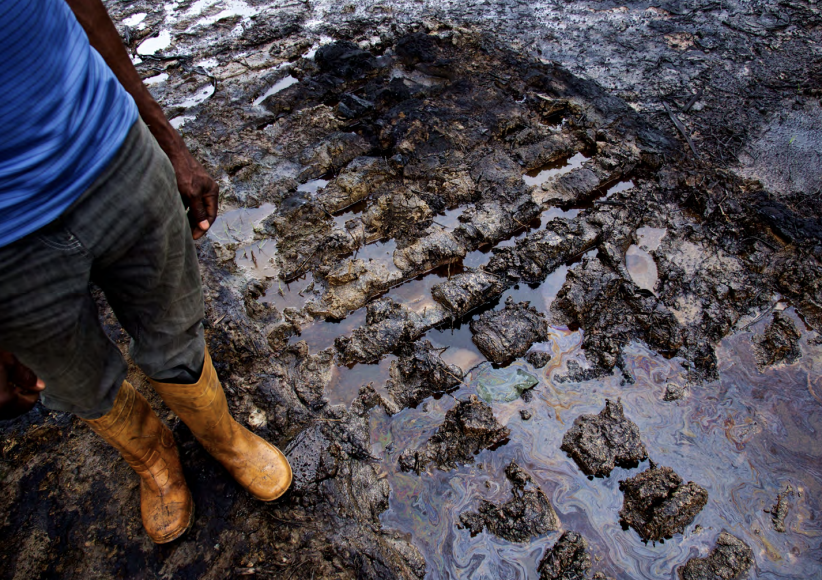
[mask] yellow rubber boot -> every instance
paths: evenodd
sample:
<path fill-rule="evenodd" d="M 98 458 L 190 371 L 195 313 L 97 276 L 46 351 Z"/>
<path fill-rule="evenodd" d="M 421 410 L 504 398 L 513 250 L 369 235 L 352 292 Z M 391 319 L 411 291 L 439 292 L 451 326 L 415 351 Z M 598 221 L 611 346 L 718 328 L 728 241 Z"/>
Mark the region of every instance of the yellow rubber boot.
<path fill-rule="evenodd" d="M 91 428 L 118 451 L 141 478 L 141 512 L 143 524 L 148 534 L 154 542 L 160 544 L 173 541 L 187 531 L 193 520 L 194 504 L 183 474 L 177 449 L 171 432 L 152 410 L 147 401 L 131 384 L 125 381 L 119 391 L 111 411 L 99 419 L 84 420 Z"/>
<path fill-rule="evenodd" d="M 190 429 L 206 450 L 223 465 L 234 479 L 256 498 L 262 501 L 273 501 L 286 492 L 292 482 L 292 471 L 286 458 L 278 448 L 248 430 L 235 421 L 229 411 L 224 391 L 217 376 L 208 352 L 206 351 L 203 371 L 198 382 L 190 385 L 161 383 L 150 381 L 166 403 Z"/>

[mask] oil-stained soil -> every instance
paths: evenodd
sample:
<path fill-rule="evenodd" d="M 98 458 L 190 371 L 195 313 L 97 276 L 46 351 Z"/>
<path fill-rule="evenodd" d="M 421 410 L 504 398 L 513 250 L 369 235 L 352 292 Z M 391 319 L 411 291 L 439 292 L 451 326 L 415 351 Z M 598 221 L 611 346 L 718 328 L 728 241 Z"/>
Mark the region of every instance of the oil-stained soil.
<path fill-rule="evenodd" d="M 718 537 L 714 547 L 706 558 L 696 558 L 689 560 L 685 566 L 678 571 L 680 580 L 737 580 L 744 577 L 754 563 L 752 550 L 744 542 L 723 530 Z"/>
<path fill-rule="evenodd" d="M 623 526 L 634 528 L 644 541 L 658 541 L 682 532 L 694 519 L 707 503 L 708 493 L 704 488 L 693 482 L 684 483 L 681 477 L 668 467 L 658 467 L 651 463 L 651 468 L 629 479 L 620 482 L 619 486 L 625 497 L 620 517 Z"/>
<path fill-rule="evenodd" d="M 278 502 L 261 505 L 242 491 L 161 403 L 136 368 L 129 377 L 174 431 L 197 508 L 192 531 L 171 545 L 153 546 L 140 527 L 137 478 L 117 455 L 75 418 L 41 409 L 2 425 L 0 578 L 589 578 L 753 578 L 814 577 L 820 560 L 822 429 L 822 235 L 819 154 L 822 149 L 822 13 L 814 0 L 757 1 L 569 2 L 273 2 L 262 0 L 106 2 L 144 80 L 195 153 L 221 184 L 220 217 L 198 247 L 205 290 L 207 340 L 236 418 L 286 451 L 296 474 L 292 490 Z M 522 395 L 479 400 L 480 383 L 497 370 L 534 378 Z M 128 340 L 102 300 L 101 317 L 107 332 L 125 351 Z M 645 465 L 647 455 L 668 468 Z"/>
<path fill-rule="evenodd" d="M 404 471 L 413 471 L 420 474 L 429 463 L 434 463 L 440 470 L 447 470 L 456 467 L 458 463 L 469 463 L 474 461 L 474 456 L 481 451 L 505 443 L 511 432 L 497 421 L 490 406 L 484 403 L 475 395 L 471 395 L 470 399 L 460 402 L 445 415 L 444 422 L 428 441 L 418 450 L 406 449 L 399 459 L 401 467 Z"/>
<path fill-rule="evenodd" d="M 505 473 L 512 486 L 512 498 L 500 506 L 487 501 L 482 501 L 477 512 L 466 512 L 460 515 L 460 523 L 474 535 L 479 534 L 485 527 L 492 534 L 512 542 L 522 542 L 558 529 L 559 522 L 556 513 L 544 493 L 534 482 L 533 478 L 513 462 L 506 468 Z"/>
<path fill-rule="evenodd" d="M 546 552 L 541 561 L 538 568 L 540 580 L 586 580 L 591 568 L 591 559 L 587 551 L 587 542 L 580 534 L 573 532 L 564 532 L 552 548 Z"/>
<path fill-rule="evenodd" d="M 638 426 L 625 417 L 621 401 L 613 402 L 606 399 L 606 407 L 597 415 L 582 415 L 575 420 L 572 427 L 563 438 L 561 449 L 570 455 L 585 474 L 590 476 L 607 477 L 616 466 L 627 467 L 635 467 L 647 458 L 647 451 L 641 440 Z"/>

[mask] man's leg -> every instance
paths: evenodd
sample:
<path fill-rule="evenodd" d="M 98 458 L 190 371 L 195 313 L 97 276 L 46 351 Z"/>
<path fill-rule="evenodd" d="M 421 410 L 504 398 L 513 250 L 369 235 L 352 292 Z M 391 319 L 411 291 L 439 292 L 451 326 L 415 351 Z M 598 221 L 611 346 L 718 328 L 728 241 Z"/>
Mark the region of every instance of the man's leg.
<path fill-rule="evenodd" d="M 143 524 L 150 537 L 159 544 L 172 541 L 184 533 L 192 522 L 193 502 L 186 484 L 171 431 L 159 420 L 143 396 L 125 381 L 126 365 L 117 347 L 107 338 L 100 325 L 96 305 L 88 290 L 88 283 L 100 259 L 121 243 L 127 243 L 141 235 L 126 223 L 135 201 L 122 193 L 121 182 L 142 173 L 146 159 L 138 154 L 140 127 L 135 126 L 111 163 L 86 192 L 55 222 L 26 238 L 0 250 L 0 341 L 3 349 L 13 353 L 45 381 L 44 403 L 53 408 L 77 413 L 100 435 L 119 451 L 141 478 L 141 508 Z"/>
<path fill-rule="evenodd" d="M 203 302 L 197 257 L 170 162 L 145 128 L 141 125 L 140 143 L 131 155 L 142 169 L 135 173 L 122 176 L 121 190 L 108 193 L 115 198 L 128 196 L 127 208 L 118 201 L 119 213 L 115 216 L 106 204 L 90 210 L 104 223 L 117 222 L 117 235 L 106 234 L 111 243 L 96 245 L 107 250 L 95 260 L 93 278 L 103 289 L 119 320 L 133 338 L 131 353 L 134 360 L 152 380 L 152 384 L 167 404 L 187 425 L 208 451 L 223 464 L 232 476 L 255 497 L 267 501 L 280 497 L 291 483 L 291 470 L 284 455 L 275 447 L 237 423 L 230 414 L 224 392 L 205 349 L 202 324 Z"/>
<path fill-rule="evenodd" d="M 86 213 L 93 212 L 102 223 L 114 224 L 104 239 L 95 243 L 102 250 L 95 260 L 91 277 L 103 290 L 118 319 L 132 338 L 130 353 L 135 363 L 152 379 L 174 383 L 195 383 L 200 376 L 205 356 L 203 324 L 204 308 L 198 260 L 171 164 L 143 123 L 138 121 L 138 132 L 130 157 L 134 160 L 129 170 L 121 173 L 106 195 L 109 199 L 129 198 L 127 203 L 107 203 L 107 199 L 90 200 Z"/>

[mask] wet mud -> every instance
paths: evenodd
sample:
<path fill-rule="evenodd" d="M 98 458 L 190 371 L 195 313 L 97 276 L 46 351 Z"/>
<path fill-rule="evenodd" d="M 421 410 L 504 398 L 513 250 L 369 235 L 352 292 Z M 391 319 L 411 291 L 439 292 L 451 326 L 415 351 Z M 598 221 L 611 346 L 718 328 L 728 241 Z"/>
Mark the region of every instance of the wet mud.
<path fill-rule="evenodd" d="M 621 401 L 613 402 L 606 399 L 606 407 L 597 415 L 582 415 L 575 419 L 573 426 L 564 436 L 561 449 L 570 455 L 586 475 L 608 477 L 615 466 L 626 467 L 634 467 L 647 458 L 647 451 L 640 438 L 639 430 L 635 424 L 625 417 Z"/>
<path fill-rule="evenodd" d="M 123 461 L 78 420 L 39 408 L 27 417 L 1 425 L 0 578 L 615 578 L 814 577 L 820 560 L 822 361 L 822 203 L 818 195 L 820 11 L 814 2 L 763 3 L 676 1 L 659 4 L 583 2 L 327 3 L 206 0 L 159 3 L 142 1 L 108 4 L 140 73 L 195 153 L 221 183 L 220 217 L 198 247 L 205 290 L 207 340 L 236 418 L 285 450 L 295 470 L 294 488 L 278 502 L 263 505 L 248 497 L 165 408 L 135 368 L 128 376 L 173 429 L 198 510 L 193 529 L 176 543 L 155 547 L 140 530 L 137 480 Z M 125 352 L 128 339 L 101 301 L 103 327 Z"/>
<path fill-rule="evenodd" d="M 512 499 L 499 506 L 487 501 L 480 504 L 478 512 L 467 512 L 460 515 L 460 523 L 475 535 L 485 528 L 494 535 L 512 542 L 522 542 L 558 529 L 559 521 L 549 501 L 540 488 L 535 485 L 533 478 L 521 469 L 516 463 L 512 462 L 506 469 L 505 473 L 512 486 Z"/>
<path fill-rule="evenodd" d="M 737 579 L 742 578 L 749 571 L 753 564 L 753 557 L 752 550 L 743 542 L 727 532 L 722 532 L 718 537 L 716 545 L 709 554 L 707 558 L 698 558 L 690 560 L 678 572 L 680 580 Z"/>
<path fill-rule="evenodd" d="M 624 495 L 623 507 L 620 513 L 620 520 L 624 527 L 633 527 L 644 541 L 658 541 L 682 532 L 691 523 L 708 501 L 708 493 L 704 488 L 693 482 L 684 482 L 671 468 L 655 466 L 652 461 L 649 469 L 629 479 L 621 481 L 619 486 Z"/>

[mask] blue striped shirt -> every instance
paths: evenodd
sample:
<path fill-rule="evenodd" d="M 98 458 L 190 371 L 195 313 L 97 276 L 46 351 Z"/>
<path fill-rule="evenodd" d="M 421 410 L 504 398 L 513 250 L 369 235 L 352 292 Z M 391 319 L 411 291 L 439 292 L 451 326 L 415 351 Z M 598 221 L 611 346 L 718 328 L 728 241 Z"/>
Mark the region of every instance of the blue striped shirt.
<path fill-rule="evenodd" d="M 0 0 L 0 247 L 22 238 L 59 217 L 98 177 L 117 152 L 138 116 L 136 105 L 97 52 L 90 46 L 87 36 L 64 0 Z"/>

